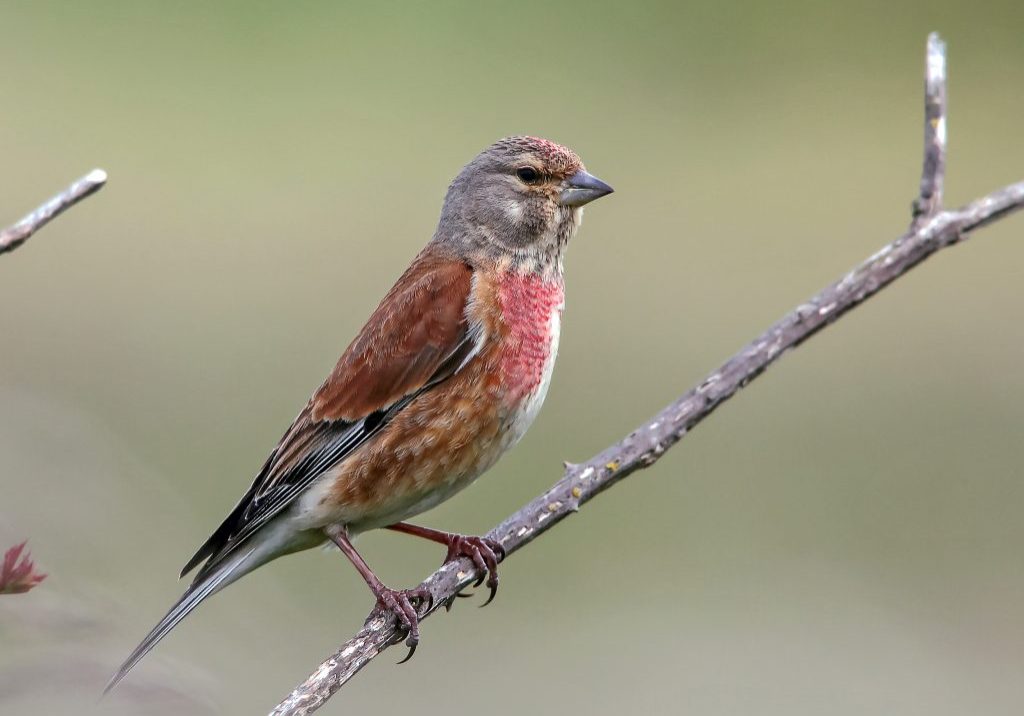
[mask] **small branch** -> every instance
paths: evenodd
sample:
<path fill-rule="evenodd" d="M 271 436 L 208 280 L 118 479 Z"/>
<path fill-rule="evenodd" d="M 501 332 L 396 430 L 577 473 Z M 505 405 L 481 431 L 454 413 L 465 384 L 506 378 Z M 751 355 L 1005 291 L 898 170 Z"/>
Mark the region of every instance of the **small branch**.
<path fill-rule="evenodd" d="M 947 115 L 946 68 L 946 46 L 937 33 L 933 32 L 928 37 L 926 53 L 924 146 L 924 159 L 919 194 L 913 205 L 913 215 L 912 228 L 917 228 L 942 208 L 942 202 L 946 161 Z"/>
<path fill-rule="evenodd" d="M 83 177 L 23 218 L 16 224 L 0 232 L 0 254 L 14 250 L 50 221 L 64 211 L 97 191 L 104 186 L 107 180 L 107 174 L 102 169 L 95 169 Z"/>
<path fill-rule="evenodd" d="M 760 374 L 786 351 L 795 347 L 872 296 L 938 250 L 962 242 L 971 232 L 1024 207 L 1024 181 L 1007 186 L 954 211 L 940 211 L 945 147 L 945 87 L 944 46 L 934 33 L 928 43 L 926 146 L 920 198 L 915 204 L 915 217 L 911 229 L 805 303 L 798 306 L 705 379 L 628 436 L 581 465 L 567 465 L 563 476 L 555 485 L 494 528 L 487 536 L 501 542 L 509 555 L 528 544 L 596 496 L 630 474 L 651 465 L 714 410 Z M 402 638 L 392 619 L 371 614 L 361 630 L 320 666 L 271 712 L 271 716 L 305 716 L 317 710 L 366 664 Z M 441 568 L 419 585 L 431 591 L 435 605 L 431 613 L 454 602 L 455 595 L 476 580 L 477 573 L 470 560 L 464 559 Z"/>

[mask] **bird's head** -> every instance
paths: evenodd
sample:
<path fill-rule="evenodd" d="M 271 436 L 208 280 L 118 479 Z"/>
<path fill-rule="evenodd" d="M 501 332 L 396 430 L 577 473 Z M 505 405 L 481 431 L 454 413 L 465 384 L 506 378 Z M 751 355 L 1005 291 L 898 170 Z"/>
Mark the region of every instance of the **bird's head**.
<path fill-rule="evenodd" d="M 461 171 L 449 188 L 435 240 L 470 258 L 510 263 L 517 269 L 560 273 L 564 248 L 580 223 L 583 205 L 612 192 L 612 188 L 586 171 L 580 158 L 572 150 L 545 139 L 520 136 L 501 140 L 482 152 Z"/>

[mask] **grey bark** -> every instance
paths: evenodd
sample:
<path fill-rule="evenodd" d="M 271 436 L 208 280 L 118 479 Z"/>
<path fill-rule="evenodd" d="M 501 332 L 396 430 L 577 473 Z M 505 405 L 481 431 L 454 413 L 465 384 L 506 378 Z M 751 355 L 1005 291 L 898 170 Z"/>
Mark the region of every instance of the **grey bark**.
<path fill-rule="evenodd" d="M 108 179 L 104 170 L 94 169 L 61 192 L 8 228 L 0 231 L 0 254 L 12 251 L 20 246 L 37 231 L 58 215 L 103 187 Z"/>

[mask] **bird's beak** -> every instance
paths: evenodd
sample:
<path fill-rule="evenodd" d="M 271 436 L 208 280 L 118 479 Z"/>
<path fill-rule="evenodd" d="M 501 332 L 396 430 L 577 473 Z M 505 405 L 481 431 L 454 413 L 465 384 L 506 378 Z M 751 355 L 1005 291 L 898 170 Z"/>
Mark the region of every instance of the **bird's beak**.
<path fill-rule="evenodd" d="M 580 170 L 566 180 L 559 199 L 561 205 L 571 207 L 579 207 L 615 191 L 609 185 L 585 171 Z"/>

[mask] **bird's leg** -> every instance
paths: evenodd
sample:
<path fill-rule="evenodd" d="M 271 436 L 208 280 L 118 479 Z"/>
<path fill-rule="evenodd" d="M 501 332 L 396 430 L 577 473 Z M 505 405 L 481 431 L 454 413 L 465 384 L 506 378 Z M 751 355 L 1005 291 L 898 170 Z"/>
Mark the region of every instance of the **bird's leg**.
<path fill-rule="evenodd" d="M 340 526 L 331 526 L 325 530 L 326 534 L 340 549 L 351 562 L 364 579 L 377 600 L 377 608 L 383 612 L 389 612 L 396 618 L 399 624 L 407 633 L 406 644 L 409 648 L 409 653 L 399 664 L 411 659 L 419 643 L 419 621 L 420 615 L 413 601 L 421 606 L 425 605 L 425 610 L 429 611 L 433 604 L 433 597 L 428 589 L 420 587 L 407 590 L 394 590 L 384 585 L 353 546 L 345 528 Z"/>
<path fill-rule="evenodd" d="M 489 604 L 495 596 L 498 585 L 498 576 L 497 565 L 505 558 L 505 551 L 501 544 L 495 540 L 484 537 L 469 536 L 446 532 L 401 522 L 386 527 L 387 529 L 408 534 L 446 545 L 448 549 L 445 564 L 463 557 L 469 557 L 476 566 L 479 576 L 473 587 L 479 587 L 486 578 L 490 594 L 483 606 Z"/>

